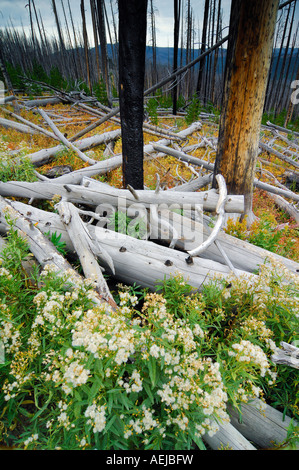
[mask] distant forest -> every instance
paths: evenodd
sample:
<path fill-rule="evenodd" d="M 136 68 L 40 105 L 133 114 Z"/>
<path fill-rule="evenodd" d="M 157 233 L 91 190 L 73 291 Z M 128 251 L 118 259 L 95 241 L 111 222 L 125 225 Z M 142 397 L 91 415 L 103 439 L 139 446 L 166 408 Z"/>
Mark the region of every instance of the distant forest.
<path fill-rule="evenodd" d="M 41 14 L 36 8 L 39 3 L 30 0 L 28 4 L 31 28 L 31 34 L 27 35 L 12 26 L 0 30 L 0 57 L 2 65 L 0 69 L 0 79 L 4 80 L 6 73 L 15 89 L 27 90 L 30 94 L 38 90 L 30 80 L 45 82 L 59 89 L 75 90 L 82 89 L 88 94 L 95 94 L 104 104 L 111 103 L 118 98 L 118 22 L 116 2 L 100 0 L 81 1 L 81 18 L 76 18 L 76 24 L 81 21 L 81 28 L 75 27 L 70 0 L 61 0 L 63 15 L 59 16 L 57 0 L 51 1 L 57 28 L 57 35 L 49 37 L 45 32 Z M 148 0 L 148 39 L 145 82 L 145 89 L 149 88 L 159 81 L 193 60 L 223 39 L 222 16 L 222 0 L 206 0 L 202 2 L 204 7 L 203 25 L 195 25 L 195 16 L 189 0 L 173 0 L 177 7 L 174 19 L 174 47 L 157 47 L 156 42 L 155 15 L 155 0 Z M 280 11 L 277 20 L 275 39 L 264 109 L 266 113 L 277 115 L 287 110 L 290 105 L 291 82 L 299 78 L 298 24 L 294 21 L 297 2 L 291 2 Z M 176 81 L 166 85 L 157 91 L 165 97 L 172 97 L 174 87 L 181 104 L 187 105 L 196 94 L 203 106 L 220 107 L 222 98 L 222 88 L 225 70 L 227 43 L 224 43 L 198 63 L 179 76 Z M 87 30 L 85 12 L 90 7 L 93 26 L 91 30 Z M 298 104 L 293 109 L 294 118 L 299 115 Z"/>

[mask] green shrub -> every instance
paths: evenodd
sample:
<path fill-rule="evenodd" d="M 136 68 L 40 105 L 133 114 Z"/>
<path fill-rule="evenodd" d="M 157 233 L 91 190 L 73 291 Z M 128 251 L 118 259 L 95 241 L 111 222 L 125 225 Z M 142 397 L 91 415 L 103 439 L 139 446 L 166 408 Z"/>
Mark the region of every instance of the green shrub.
<path fill-rule="evenodd" d="M 95 306 L 90 283 L 57 273 L 47 264 L 36 283 L 29 283 L 22 267 L 22 260 L 27 254 L 26 246 L 12 228 L 0 270 L 0 334 L 5 350 L 5 361 L 0 367 L 0 410 L 0 442 L 30 449 L 155 449 L 184 450 L 196 446 L 204 450 L 202 434 L 216 432 L 219 423 L 228 420 L 226 406 L 228 402 L 237 406 L 255 396 L 270 398 L 274 387 L 276 405 L 281 406 L 279 392 L 285 392 L 285 369 L 271 364 L 272 349 L 282 340 L 289 342 L 295 339 L 298 328 L 298 279 L 278 266 L 262 267 L 260 275 L 250 282 L 246 277 L 212 281 L 204 287 L 202 293 L 195 292 L 179 275 L 159 283 L 160 292 L 144 294 L 140 302 L 135 289 L 118 285 L 119 308 L 113 311 L 108 305 Z M 288 402 L 283 404 L 291 416 L 297 417 L 298 403 L 296 380 L 288 374 Z"/>
<path fill-rule="evenodd" d="M 19 152 L 18 157 L 20 160 L 18 164 L 15 163 L 14 160 L 7 149 L 7 145 L 4 141 L 0 141 L 0 181 L 4 182 L 11 181 L 25 181 L 32 182 L 37 180 L 35 173 L 35 168 L 30 159 L 25 156 L 24 152 Z"/>
<path fill-rule="evenodd" d="M 201 104 L 199 99 L 196 94 L 194 94 L 191 101 L 186 110 L 187 112 L 186 118 L 185 119 L 187 124 L 190 124 L 195 121 L 198 120 L 199 114 L 201 110 Z"/>

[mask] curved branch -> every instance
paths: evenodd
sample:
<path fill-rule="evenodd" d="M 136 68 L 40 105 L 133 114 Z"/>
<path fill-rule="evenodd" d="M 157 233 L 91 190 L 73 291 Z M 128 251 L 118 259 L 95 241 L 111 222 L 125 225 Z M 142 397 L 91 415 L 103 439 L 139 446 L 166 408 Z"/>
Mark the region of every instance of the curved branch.
<path fill-rule="evenodd" d="M 216 213 L 218 214 L 218 218 L 216 223 L 211 233 L 207 239 L 201 244 L 196 248 L 188 252 L 191 257 L 197 256 L 204 251 L 213 243 L 214 243 L 223 225 L 225 212 L 224 208 L 227 196 L 227 190 L 226 186 L 225 181 L 222 175 L 218 174 L 216 178 L 219 188 L 219 197 L 216 208 Z"/>

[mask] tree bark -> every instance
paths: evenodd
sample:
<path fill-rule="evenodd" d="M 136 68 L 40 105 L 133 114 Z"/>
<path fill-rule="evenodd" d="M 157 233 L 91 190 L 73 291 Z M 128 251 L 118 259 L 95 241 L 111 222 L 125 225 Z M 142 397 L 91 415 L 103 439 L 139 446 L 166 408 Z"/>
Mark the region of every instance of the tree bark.
<path fill-rule="evenodd" d="M 224 176 L 227 186 L 228 192 L 232 194 L 243 194 L 245 198 L 245 214 L 251 214 L 254 175 L 258 151 L 260 127 L 273 43 L 275 25 L 279 0 L 253 0 L 249 2 L 242 0 L 233 0 L 231 10 L 229 39 L 222 111 L 220 122 L 218 146 L 216 158 L 213 183 L 216 187 L 215 176 L 220 173 Z"/>
<path fill-rule="evenodd" d="M 145 67 L 145 60 L 147 12 L 147 0 L 132 0 L 129 2 L 119 0 L 118 4 L 119 10 L 119 90 L 122 138 L 123 166 L 123 183 L 125 188 L 129 183 L 135 189 L 143 189 L 144 180 L 143 177 L 143 130 L 142 130 L 144 110 L 143 102 Z"/>

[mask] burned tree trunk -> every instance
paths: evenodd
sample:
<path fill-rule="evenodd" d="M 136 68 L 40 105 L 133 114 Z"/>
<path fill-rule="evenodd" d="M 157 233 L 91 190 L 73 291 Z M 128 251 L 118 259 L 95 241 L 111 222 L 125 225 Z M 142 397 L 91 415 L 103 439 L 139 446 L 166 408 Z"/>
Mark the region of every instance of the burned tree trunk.
<path fill-rule="evenodd" d="M 254 175 L 259 142 L 259 134 L 268 74 L 270 64 L 278 5 L 279 1 L 255 0 L 248 2 L 241 0 L 233 0 L 231 9 L 230 30 L 222 112 L 220 121 L 219 138 L 214 175 L 221 173 L 225 178 L 228 191 L 232 194 L 243 194 L 245 198 L 245 214 L 251 214 Z"/>
<path fill-rule="evenodd" d="M 119 88 L 122 140 L 123 166 L 123 183 L 125 188 L 128 184 L 137 189 L 143 189 L 143 116 L 144 110 L 143 103 L 145 64 L 146 30 L 147 0 L 132 0 L 129 2 L 119 0 L 118 4 L 119 10 Z"/>
<path fill-rule="evenodd" d="M 179 27 L 180 23 L 181 7 L 181 0 L 174 0 L 174 47 L 173 70 L 174 74 L 177 70 L 178 49 L 179 37 Z M 175 85 L 174 85 L 172 94 L 173 100 L 173 114 L 176 115 L 177 111 L 177 77 L 175 80 Z"/>

